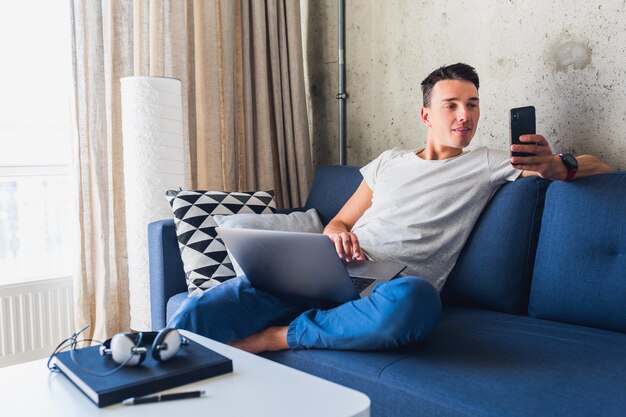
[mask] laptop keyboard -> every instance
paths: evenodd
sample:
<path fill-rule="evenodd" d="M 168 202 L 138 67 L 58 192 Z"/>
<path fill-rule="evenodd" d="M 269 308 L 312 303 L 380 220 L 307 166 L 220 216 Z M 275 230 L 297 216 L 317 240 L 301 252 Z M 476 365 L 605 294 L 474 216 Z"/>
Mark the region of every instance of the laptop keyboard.
<path fill-rule="evenodd" d="M 367 278 L 355 277 L 351 277 L 353 283 L 358 293 L 362 292 L 365 289 L 375 281 L 377 281 L 375 279 Z"/>

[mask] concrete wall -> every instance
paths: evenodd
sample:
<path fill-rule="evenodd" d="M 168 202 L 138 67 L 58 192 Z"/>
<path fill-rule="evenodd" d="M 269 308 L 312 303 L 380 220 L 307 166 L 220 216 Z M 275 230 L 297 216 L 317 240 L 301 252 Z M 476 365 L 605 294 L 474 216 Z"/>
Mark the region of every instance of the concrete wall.
<path fill-rule="evenodd" d="M 626 0 L 608 0 L 600 2 L 585 0 L 559 0 L 548 2 L 536 0 L 452 0 L 448 1 L 372 0 L 346 0 L 346 44 L 348 131 L 348 163 L 362 165 L 390 147 L 418 148 L 424 144 L 426 131 L 418 117 L 422 99 L 419 83 L 432 70 L 442 65 L 464 62 L 474 66 L 480 75 L 481 121 L 472 145 L 508 149 L 508 109 L 533 104 L 537 110 L 537 128 L 550 142 L 554 151 L 567 151 L 576 154 L 590 153 L 599 156 L 614 167 L 626 169 Z M 302 2 L 306 48 L 307 74 L 315 164 L 338 163 L 337 94 L 337 0 L 306 0 Z"/>

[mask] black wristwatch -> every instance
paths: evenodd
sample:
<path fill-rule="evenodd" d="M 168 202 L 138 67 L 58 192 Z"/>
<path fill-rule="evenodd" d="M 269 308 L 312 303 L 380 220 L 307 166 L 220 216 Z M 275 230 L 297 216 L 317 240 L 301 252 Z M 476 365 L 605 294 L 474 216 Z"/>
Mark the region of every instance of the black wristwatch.
<path fill-rule="evenodd" d="M 559 153 L 558 155 L 563 163 L 567 169 L 567 175 L 563 182 L 568 182 L 572 180 L 576 174 L 578 169 L 578 163 L 576 159 L 573 155 L 566 153 Z"/>

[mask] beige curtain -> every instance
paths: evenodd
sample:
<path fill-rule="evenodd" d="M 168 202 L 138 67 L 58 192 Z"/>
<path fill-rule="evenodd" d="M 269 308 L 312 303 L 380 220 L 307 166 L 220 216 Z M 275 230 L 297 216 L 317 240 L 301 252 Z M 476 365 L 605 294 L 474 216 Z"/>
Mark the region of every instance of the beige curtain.
<path fill-rule="evenodd" d="M 196 93 L 189 95 L 191 164 L 192 187 L 204 189 L 251 190 L 274 188 L 277 192 L 278 204 L 287 207 L 296 207 L 303 204 L 310 184 L 311 160 L 304 82 L 299 2 L 290 0 L 258 1 L 199 1 L 192 2 L 187 10 L 188 26 L 188 62 L 194 62 L 188 69 L 189 88 Z"/>
<path fill-rule="evenodd" d="M 179 78 L 183 83 L 183 109 L 188 123 L 184 126 L 187 154 L 188 188 L 236 190 L 276 189 L 279 206 L 302 206 L 310 185 L 311 157 L 304 84 L 299 2 L 288 0 L 214 0 L 210 1 L 118 0 L 72 0 L 72 9 L 79 204 L 81 258 L 74 286 L 77 328 L 89 322 L 93 338 L 104 339 L 121 330 L 149 328 L 149 309 L 130 317 L 129 280 L 126 264 L 126 257 L 120 91 L 120 78 L 135 75 L 152 75 Z"/>

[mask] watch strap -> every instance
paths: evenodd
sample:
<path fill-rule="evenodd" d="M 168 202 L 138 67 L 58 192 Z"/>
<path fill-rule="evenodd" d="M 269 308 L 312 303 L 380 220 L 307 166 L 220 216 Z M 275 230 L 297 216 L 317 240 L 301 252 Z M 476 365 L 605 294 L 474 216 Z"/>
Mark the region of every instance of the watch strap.
<path fill-rule="evenodd" d="M 577 169 L 575 168 L 571 169 L 568 169 L 567 175 L 565 179 L 562 180 L 562 182 L 568 182 L 572 181 L 575 176 L 577 172 Z"/>
<path fill-rule="evenodd" d="M 568 171 L 567 172 L 566 178 L 561 181 L 564 182 L 568 182 L 572 181 L 576 174 L 578 170 L 578 166 L 573 165 L 567 160 L 567 156 L 574 158 L 572 156 L 564 153 L 560 153 L 556 156 L 560 156 L 559 157 L 566 167 Z"/>

